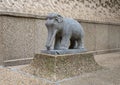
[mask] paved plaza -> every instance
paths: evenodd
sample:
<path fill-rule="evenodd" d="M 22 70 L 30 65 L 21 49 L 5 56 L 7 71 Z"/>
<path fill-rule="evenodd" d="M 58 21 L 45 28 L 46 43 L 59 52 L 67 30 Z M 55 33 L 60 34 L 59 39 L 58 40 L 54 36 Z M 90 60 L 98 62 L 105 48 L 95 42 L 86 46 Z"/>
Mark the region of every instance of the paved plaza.
<path fill-rule="evenodd" d="M 72 79 L 73 78 L 66 79 L 59 81 L 58 80 L 59 84 L 60 85 L 120 85 L 120 52 L 116 52 L 116 53 L 103 54 L 99 55 L 95 55 L 95 59 L 98 64 L 104 67 L 102 68 L 104 69 L 96 71 L 91 73 L 85 73 L 77 77 Z M 5 67 L 0 67 L 0 85 L 55 85 L 54 82 L 52 82 L 48 80 L 47 79 L 47 83 L 45 79 L 45 82 L 43 81 L 44 79 L 39 78 L 29 74 L 25 73 L 24 73 L 18 69 L 24 68 L 23 67 L 27 65 L 21 65 L 21 66 Z M 75 83 L 72 82 L 77 82 Z"/>

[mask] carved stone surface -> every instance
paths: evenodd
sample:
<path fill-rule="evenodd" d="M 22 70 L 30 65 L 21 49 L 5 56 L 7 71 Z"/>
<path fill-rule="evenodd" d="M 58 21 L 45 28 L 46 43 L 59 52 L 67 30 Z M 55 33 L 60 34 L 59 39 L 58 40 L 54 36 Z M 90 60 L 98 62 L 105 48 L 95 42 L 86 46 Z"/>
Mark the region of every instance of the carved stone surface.
<path fill-rule="evenodd" d="M 119 23 L 120 21 L 120 0 L 0 0 L 0 11 L 5 12 L 23 13 L 28 14 L 32 14 L 39 15 L 43 16 L 48 14 L 50 12 L 57 12 L 62 14 L 60 15 L 64 15 L 68 17 L 72 17 L 78 19 L 90 20 L 95 21 L 108 22 Z"/>
<path fill-rule="evenodd" d="M 3 57 L 4 53 L 3 44 L 2 45 L 3 41 L 3 35 L 2 34 L 3 30 L 2 25 L 3 27 L 3 22 L 2 24 L 3 19 L 4 18 L 0 17 L 0 27 L 1 25 L 0 30 L 0 65 L 3 65 Z"/>
<path fill-rule="evenodd" d="M 53 44 L 53 41 L 54 43 L 54 48 L 52 49 L 57 50 L 63 50 L 74 49 L 83 50 L 84 48 L 84 31 L 82 27 L 79 22 L 78 22 L 75 20 L 71 18 L 65 18 L 58 14 L 54 13 L 50 13 L 49 15 L 48 13 L 47 19 L 45 24 L 47 28 L 48 32 L 48 36 L 47 40 L 46 45 L 47 50 L 51 50 L 51 48 Z M 55 40 L 55 43 L 54 41 Z"/>
<path fill-rule="evenodd" d="M 1 63 L 3 60 L 5 61 L 13 59 L 19 59 L 23 58 L 24 59 L 34 57 L 34 53 L 40 53 L 41 50 L 45 49 L 45 45 L 47 34 L 47 30 L 44 24 L 45 24 L 45 20 L 34 19 L 28 18 L 20 18 L 14 17 L 2 16 L 0 19 L 0 33 L 1 31 L 0 37 L 1 41 L 0 43 L 1 55 L 0 53 Z M 99 24 L 85 23 L 81 23 L 82 27 L 83 26 L 85 33 L 85 40 L 84 38 L 85 43 L 85 47 L 87 50 L 88 51 L 97 51 L 101 50 L 105 51 L 107 50 L 120 48 L 120 26 L 118 25 L 107 25 Z"/>
<path fill-rule="evenodd" d="M 44 53 L 56 55 L 68 54 L 72 54 L 81 53 L 87 51 L 86 49 L 71 49 L 67 50 L 42 50 L 41 53 Z"/>
<path fill-rule="evenodd" d="M 94 59 L 94 57 L 93 53 L 88 52 L 90 53 L 85 52 L 87 53 L 75 54 L 61 55 L 57 55 L 41 54 L 36 54 L 33 60 L 30 65 L 24 68 L 23 71 L 24 71 L 31 74 L 38 76 L 38 77 L 48 79 L 54 81 L 62 80 L 63 79 L 77 76 L 81 75 L 83 73 L 95 71 L 102 68 L 98 65 Z"/>
<path fill-rule="evenodd" d="M 34 46 L 35 38 L 35 29 L 32 28 L 36 28 L 37 30 L 36 23 L 35 24 L 36 20 L 35 19 L 31 20 L 30 19 L 18 18 L 20 19 L 13 17 L 1 17 L 3 18 L 2 21 L 3 24 L 1 26 L 3 25 L 2 29 L 4 29 L 0 31 L 2 31 L 2 35 L 3 41 L 2 41 L 4 53 L 4 60 L 16 59 L 23 58 L 33 57 L 34 56 L 35 44 Z"/>

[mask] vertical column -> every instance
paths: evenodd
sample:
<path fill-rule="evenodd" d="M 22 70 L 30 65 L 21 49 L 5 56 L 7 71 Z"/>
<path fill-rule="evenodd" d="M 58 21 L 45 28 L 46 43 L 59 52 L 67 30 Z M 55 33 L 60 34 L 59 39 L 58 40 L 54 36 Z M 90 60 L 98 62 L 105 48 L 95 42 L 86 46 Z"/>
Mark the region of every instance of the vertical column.
<path fill-rule="evenodd" d="M 3 44 L 2 41 L 3 43 L 3 38 L 2 34 L 3 30 L 3 24 L 2 20 L 3 22 L 3 18 L 4 17 L 0 16 L 0 65 L 3 65 L 3 53 L 4 55 L 3 50 Z"/>

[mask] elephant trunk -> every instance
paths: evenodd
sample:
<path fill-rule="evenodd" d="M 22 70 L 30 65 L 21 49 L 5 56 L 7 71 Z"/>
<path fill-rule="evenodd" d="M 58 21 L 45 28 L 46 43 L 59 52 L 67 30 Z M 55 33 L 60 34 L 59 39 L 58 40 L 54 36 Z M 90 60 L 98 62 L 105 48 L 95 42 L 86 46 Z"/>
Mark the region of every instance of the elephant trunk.
<path fill-rule="evenodd" d="M 53 42 L 55 38 L 57 31 L 58 30 L 51 30 L 53 31 L 49 30 L 48 31 L 48 36 L 46 46 L 47 50 L 50 50 Z"/>

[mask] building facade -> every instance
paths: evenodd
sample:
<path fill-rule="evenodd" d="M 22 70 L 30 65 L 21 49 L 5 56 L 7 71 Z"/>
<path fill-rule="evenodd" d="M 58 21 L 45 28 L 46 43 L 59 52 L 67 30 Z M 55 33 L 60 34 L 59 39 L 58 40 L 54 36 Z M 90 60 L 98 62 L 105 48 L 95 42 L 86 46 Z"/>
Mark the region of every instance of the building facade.
<path fill-rule="evenodd" d="M 85 31 L 85 47 L 86 47 L 88 51 L 97 51 L 115 49 L 120 49 L 120 1 L 118 0 L 0 0 L 0 63 L 2 66 L 5 62 L 9 61 L 16 60 L 16 61 L 20 59 L 22 60 L 34 57 L 34 54 L 39 53 L 41 49 L 45 49 L 45 45 L 47 34 L 47 30 L 44 24 L 45 22 L 45 17 L 48 13 L 55 12 L 65 17 L 70 17 L 75 19 L 79 21 L 82 25 Z"/>

